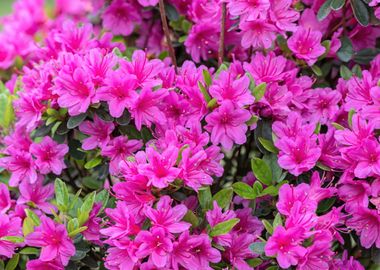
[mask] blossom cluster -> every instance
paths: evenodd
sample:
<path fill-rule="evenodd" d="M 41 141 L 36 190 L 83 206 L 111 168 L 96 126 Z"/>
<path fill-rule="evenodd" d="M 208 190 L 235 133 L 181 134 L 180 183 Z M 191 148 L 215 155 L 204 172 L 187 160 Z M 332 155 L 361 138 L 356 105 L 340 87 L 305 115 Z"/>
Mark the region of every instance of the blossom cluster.
<path fill-rule="evenodd" d="M 56 0 L 53 5 L 42 0 L 16 0 L 12 13 L 1 18 L 0 84 L 0 269 L 109 269 L 113 270 L 140 269 L 300 269 L 375 269 L 379 266 L 380 230 L 380 96 L 379 1 L 203 0 L 111 0 Z"/>

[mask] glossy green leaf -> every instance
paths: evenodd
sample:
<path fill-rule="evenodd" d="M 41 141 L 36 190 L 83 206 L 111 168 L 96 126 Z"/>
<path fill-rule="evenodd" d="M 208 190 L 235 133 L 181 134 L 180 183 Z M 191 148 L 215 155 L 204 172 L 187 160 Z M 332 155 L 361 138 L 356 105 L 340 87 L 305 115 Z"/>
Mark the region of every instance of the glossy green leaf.
<path fill-rule="evenodd" d="M 73 129 L 79 126 L 85 119 L 87 115 L 86 113 L 83 113 L 75 116 L 71 116 L 68 121 L 67 124 L 67 128 L 69 129 Z"/>
<path fill-rule="evenodd" d="M 360 0 L 350 0 L 351 6 L 355 17 L 359 23 L 360 24 L 363 26 L 368 26 L 369 24 L 369 12 L 367 6 Z"/>
<path fill-rule="evenodd" d="M 231 202 L 233 193 L 233 189 L 231 188 L 224 188 L 217 192 L 213 197 L 213 201 L 216 201 L 221 208 L 225 208 L 229 206 Z"/>
<path fill-rule="evenodd" d="M 212 228 L 209 234 L 212 237 L 218 236 L 220 235 L 224 235 L 230 232 L 235 225 L 239 223 L 240 220 L 238 218 L 235 218 L 219 223 Z"/>
<path fill-rule="evenodd" d="M 332 0 L 326 0 L 323 4 L 318 11 L 317 15 L 317 19 L 320 21 L 324 20 L 330 13 L 332 11 L 331 6 Z"/>
<path fill-rule="evenodd" d="M 256 195 L 253 188 L 247 184 L 243 182 L 237 182 L 232 185 L 233 187 L 234 192 L 241 197 L 245 199 L 255 199 L 256 197 Z"/>
<path fill-rule="evenodd" d="M 258 158 L 253 158 L 251 161 L 251 167 L 254 174 L 259 181 L 268 186 L 270 186 L 272 183 L 272 172 L 268 165 L 262 160 Z"/>

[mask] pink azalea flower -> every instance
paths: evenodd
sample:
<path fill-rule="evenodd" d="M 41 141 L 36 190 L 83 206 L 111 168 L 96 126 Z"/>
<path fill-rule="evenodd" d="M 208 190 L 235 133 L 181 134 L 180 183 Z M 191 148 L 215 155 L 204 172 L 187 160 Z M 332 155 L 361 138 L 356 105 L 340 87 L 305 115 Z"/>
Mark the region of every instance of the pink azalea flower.
<path fill-rule="evenodd" d="M 147 158 L 150 163 L 139 166 L 139 172 L 147 177 L 149 180 L 148 184 L 158 188 L 164 188 L 168 186 L 172 182 L 176 179 L 180 172 L 180 169 L 174 167 L 177 161 L 178 153 L 178 149 L 175 147 L 170 147 L 160 154 L 150 147 L 146 149 Z"/>
<path fill-rule="evenodd" d="M 139 4 L 140 4 L 144 7 L 153 6 L 157 5 L 158 1 L 159 0 L 138 0 Z"/>
<path fill-rule="evenodd" d="M 110 140 L 108 144 L 102 148 L 102 155 L 106 156 L 110 158 L 110 173 L 115 174 L 119 171 L 119 163 L 127 158 L 130 155 L 138 150 L 142 147 L 142 142 L 139 140 L 129 140 L 127 136 L 119 136 Z"/>
<path fill-rule="evenodd" d="M 368 197 L 371 193 L 371 189 L 369 184 L 367 182 L 358 180 L 352 181 L 354 180 L 349 180 L 351 181 L 345 181 L 338 189 L 338 194 L 339 198 L 345 202 L 345 206 L 346 210 L 351 211 L 352 209 L 352 211 L 358 207 L 368 207 L 369 201 Z"/>
<path fill-rule="evenodd" d="M 281 167 L 288 170 L 292 174 L 296 176 L 313 168 L 316 164 L 321 154 L 321 150 L 316 143 L 316 137 L 312 136 L 314 137 L 309 138 L 305 137 L 297 137 L 293 140 L 294 139 L 287 139 L 287 138 L 276 141 L 275 146 L 280 149 L 280 152 L 278 162 Z"/>
<path fill-rule="evenodd" d="M 95 90 L 92 82 L 88 74 L 83 69 L 78 68 L 72 73 L 67 72 L 63 69 L 60 71 L 59 76 L 55 78 L 56 85 L 55 92 L 58 96 L 58 103 L 62 108 L 68 108 L 69 114 L 73 116 L 86 112 L 89 107 L 93 101 L 95 94 Z"/>
<path fill-rule="evenodd" d="M 356 230 L 357 234 L 360 235 L 360 242 L 362 246 L 368 249 L 375 244 L 376 248 L 380 248 L 380 217 L 376 210 L 369 209 L 364 207 L 357 207 L 352 213 L 351 211 L 352 217 L 346 221 L 346 225 Z"/>
<path fill-rule="evenodd" d="M 135 251 L 135 246 L 132 244 L 126 248 L 123 248 L 111 247 L 107 250 L 108 254 L 105 261 L 105 265 L 107 269 L 114 270 L 129 269 L 133 269 L 136 265 L 138 261 L 138 257 L 137 259 L 133 254 Z"/>
<path fill-rule="evenodd" d="M 268 0 L 229 0 L 228 5 L 229 11 L 232 16 L 242 16 L 245 20 L 249 21 L 253 21 L 259 18 L 266 18 L 267 12 L 270 6 L 270 1 Z"/>
<path fill-rule="evenodd" d="M 325 124 L 333 120 L 337 113 L 339 109 L 338 103 L 341 99 L 341 95 L 338 91 L 334 91 L 329 88 L 315 88 L 313 91 L 313 95 L 309 101 L 309 107 L 312 113 L 311 120 L 317 122 L 319 121 L 321 124 Z"/>
<path fill-rule="evenodd" d="M 53 197 L 54 191 L 54 184 L 48 184 L 43 187 L 43 177 L 40 176 L 36 182 L 32 184 L 26 181 L 21 182 L 19 186 L 20 196 L 17 201 L 17 204 L 28 204 L 33 207 L 38 208 L 45 212 L 45 213 L 49 214 L 51 213 L 51 209 L 56 210 L 54 205 L 46 201 Z"/>
<path fill-rule="evenodd" d="M 64 270 L 64 266 L 58 261 L 50 261 L 46 262 L 39 259 L 34 259 L 36 260 L 30 260 L 28 261 L 26 266 L 28 270 Z"/>
<path fill-rule="evenodd" d="M 365 178 L 369 176 L 376 175 L 380 175 L 380 146 L 378 142 L 374 140 L 365 140 L 361 148 L 357 149 L 356 153 L 356 157 L 358 162 L 355 168 L 354 172 L 356 177 L 361 178 Z"/>
<path fill-rule="evenodd" d="M 42 261 L 47 262 L 52 261 L 57 258 L 65 267 L 68 264 L 70 257 L 75 254 L 75 247 L 72 241 L 69 237 L 66 230 L 65 226 L 61 224 L 57 224 L 49 218 L 42 216 L 41 219 L 41 225 L 35 228 L 35 231 L 27 235 L 25 239 L 25 243 L 30 246 L 41 247 L 41 253 L 39 259 Z"/>
<path fill-rule="evenodd" d="M 286 229 L 282 226 L 277 226 L 273 234 L 268 240 L 265 247 L 265 254 L 268 256 L 276 256 L 277 262 L 281 268 L 287 268 L 293 265 L 297 265 L 300 259 L 306 254 L 307 250 L 300 245 L 303 239 L 301 237 L 304 230 L 300 227 L 294 227 Z"/>
<path fill-rule="evenodd" d="M 4 183 L 0 183 L 0 214 L 4 214 L 9 210 L 11 206 L 11 202 L 10 193 L 8 188 Z"/>
<path fill-rule="evenodd" d="M 295 22 L 300 18 L 299 12 L 298 12 L 292 8 L 292 0 L 270 0 L 271 5 L 270 12 L 269 10 L 270 19 L 275 22 L 275 24 L 280 30 L 287 31 L 292 31 L 296 30 L 297 26 Z"/>
<path fill-rule="evenodd" d="M 272 52 L 270 52 L 266 55 L 264 55 L 260 52 L 256 52 L 252 59 L 250 63 L 244 62 L 244 69 L 249 72 L 257 83 L 263 83 L 261 82 L 271 83 L 283 80 L 285 73 L 285 69 L 287 62 L 286 58 L 281 55 L 277 56 Z"/>
<path fill-rule="evenodd" d="M 192 153 L 190 148 L 186 148 L 182 153 L 182 159 L 180 164 L 181 172 L 179 178 L 183 180 L 186 185 L 192 188 L 197 191 L 202 185 L 209 185 L 213 183 L 213 178 L 206 172 L 201 168 L 201 163 L 207 159 L 207 154 L 205 151 L 201 150 L 195 153 Z"/>
<path fill-rule="evenodd" d="M 138 235 L 136 236 L 135 241 L 140 245 L 136 253 L 136 257 L 143 258 L 149 255 L 149 261 L 157 267 L 165 267 L 169 261 L 170 256 L 169 256 L 173 249 L 173 244 L 171 240 L 167 235 L 164 229 L 159 227 L 155 227 L 148 231 L 140 231 Z"/>
<path fill-rule="evenodd" d="M 162 89 L 154 91 L 150 88 L 143 88 L 137 97 L 132 102 L 130 110 L 131 114 L 135 121 L 136 128 L 140 131 L 143 124 L 149 127 L 154 123 L 156 124 L 165 123 L 165 117 L 164 113 L 160 110 L 158 106 L 161 101 L 168 93 Z"/>
<path fill-rule="evenodd" d="M 365 270 L 365 269 L 361 264 L 360 262 L 354 259 L 354 257 L 350 256 L 348 259 L 347 250 L 344 250 L 343 255 L 341 260 L 339 260 L 336 262 L 337 266 L 338 269 L 353 270 Z"/>
<path fill-rule="evenodd" d="M 104 82 L 104 86 L 98 89 L 96 95 L 97 100 L 107 101 L 109 108 L 110 113 L 112 117 L 118 118 L 122 116 L 124 110 L 130 106 L 132 102 L 133 97 L 137 95 L 135 91 L 137 87 L 137 82 L 135 77 L 125 73 L 119 70 L 112 72 L 109 76 L 105 78 Z"/>
<path fill-rule="evenodd" d="M 262 231 L 263 231 L 264 227 L 260 219 L 259 219 L 255 216 L 253 216 L 251 212 L 252 212 L 251 208 L 247 207 L 242 209 L 235 210 L 236 216 L 238 219 L 239 217 L 239 222 L 235 227 L 234 225 L 233 231 L 235 231 L 241 233 L 248 233 L 254 236 L 256 236 L 261 235 Z"/>
<path fill-rule="evenodd" d="M 185 231 L 190 228 L 191 224 L 180 220 L 185 216 L 188 208 L 184 205 L 177 205 L 171 208 L 172 200 L 169 196 L 162 196 L 158 202 L 155 210 L 151 207 L 146 207 L 145 212 L 146 216 L 150 219 L 153 227 L 158 227 L 163 229 L 170 233 L 180 233 Z"/>
<path fill-rule="evenodd" d="M 86 240 L 90 241 L 98 245 L 102 245 L 102 243 L 100 240 L 100 235 L 101 237 L 100 230 L 100 224 L 102 221 L 101 217 L 97 217 L 97 216 L 101 210 L 103 204 L 99 202 L 94 204 L 94 206 L 89 215 L 87 222 L 82 226 L 86 226 L 87 228 L 86 230 L 82 232 L 82 233 Z"/>
<path fill-rule="evenodd" d="M 303 124 L 303 120 L 299 113 L 293 112 L 292 112 L 287 116 L 286 123 L 279 121 L 274 122 L 272 128 L 277 137 L 279 137 L 281 141 L 284 138 L 288 138 L 295 139 L 295 138 L 304 136 L 305 137 L 311 137 L 314 132 L 315 128 L 315 124 Z"/>
<path fill-rule="evenodd" d="M 217 53 L 218 49 L 218 30 L 219 32 L 218 24 L 212 23 L 203 24 L 199 23 L 201 24 L 196 24 L 191 28 L 187 38 L 184 44 L 186 48 L 186 52 L 191 55 L 191 57 L 197 64 L 202 60 L 206 60 L 213 56 Z"/>
<path fill-rule="evenodd" d="M 68 152 L 68 146 L 65 144 L 59 144 L 52 140 L 49 136 L 45 136 L 40 143 L 33 143 L 30 148 L 30 152 L 36 157 L 36 164 L 41 174 L 47 174 L 51 172 L 57 175 L 60 175 L 62 171 L 66 166 L 64 162 L 64 157 Z"/>
<path fill-rule="evenodd" d="M 246 142 L 246 138 L 245 134 L 247 130 L 247 126 L 245 123 L 251 118 L 251 114 L 247 110 L 236 108 L 231 101 L 226 100 L 222 103 L 220 107 L 216 109 L 206 117 L 207 126 L 204 128 L 210 132 L 211 132 L 211 140 L 213 144 L 217 145 L 221 143 L 223 147 L 229 150 L 231 149 L 234 143 L 239 144 L 243 144 Z"/>
<path fill-rule="evenodd" d="M 297 202 L 301 202 L 302 207 L 304 211 L 308 211 L 313 212 L 317 209 L 317 201 L 311 200 L 309 196 L 310 192 L 310 186 L 304 183 L 303 183 L 294 187 L 288 184 L 284 184 L 279 191 L 279 198 L 278 202 L 276 206 L 279 212 L 284 215 L 289 216 L 293 205 Z"/>
<path fill-rule="evenodd" d="M 82 147 L 85 150 L 91 150 L 97 147 L 104 148 L 110 140 L 110 135 L 114 129 L 115 125 L 111 122 L 107 122 L 102 120 L 96 115 L 94 115 L 93 122 L 87 120 L 80 124 L 79 129 L 82 133 L 91 136 L 83 140 Z"/>
<path fill-rule="evenodd" d="M 224 71 L 222 71 L 217 79 L 213 83 L 209 90 L 212 97 L 216 98 L 219 104 L 222 104 L 224 100 L 229 100 L 235 105 L 239 107 L 243 107 L 243 106 L 252 104 L 254 102 L 254 98 L 250 92 L 248 88 L 249 88 L 250 81 L 247 76 L 243 76 L 240 78 L 236 79 L 232 77 L 231 73 Z"/>
<path fill-rule="evenodd" d="M 108 217 L 112 220 L 114 224 L 112 224 L 106 228 L 99 231 L 104 235 L 109 236 L 111 240 L 115 239 L 119 239 L 130 235 L 134 235 L 138 233 L 140 229 L 135 223 L 134 216 L 130 214 L 127 207 L 125 207 L 126 203 L 122 201 L 118 201 L 115 209 L 106 209 L 105 211 Z"/>
<path fill-rule="evenodd" d="M 248 48 L 252 46 L 255 49 L 262 48 L 267 49 L 271 47 L 273 42 L 276 38 L 277 30 L 275 26 L 266 20 L 259 19 L 252 21 L 244 21 L 240 23 L 240 28 L 242 31 L 242 37 L 241 44 L 243 48 Z"/>
<path fill-rule="evenodd" d="M 28 181 L 32 183 L 36 182 L 37 178 L 36 166 L 34 161 L 30 153 L 22 151 L 17 151 L 6 157 L 0 159 L 0 165 L 8 170 L 12 173 L 11 177 L 9 180 L 9 184 L 12 188 L 16 186 L 22 181 Z"/>
<path fill-rule="evenodd" d="M 42 102 L 41 98 L 37 97 L 36 93 L 22 92 L 24 93 L 19 93 L 20 97 L 19 99 L 14 101 L 14 103 L 16 114 L 19 118 L 18 125 L 26 127 L 27 131 L 31 131 L 38 126 L 39 122 L 40 124 L 42 114 L 46 107 Z"/>
<path fill-rule="evenodd" d="M 117 56 L 113 53 L 108 53 L 104 50 L 98 49 L 92 49 L 85 55 L 84 62 L 85 60 L 86 69 L 91 73 L 91 77 L 93 82 L 96 87 L 102 85 L 105 79 L 110 72 L 111 74 L 112 68 L 117 64 Z M 98 95 L 99 88 L 97 92 Z"/>
<path fill-rule="evenodd" d="M 300 27 L 288 40 L 288 45 L 290 49 L 295 55 L 297 58 L 305 60 L 310 67 L 317 61 L 318 57 L 324 53 L 326 49 L 320 44 L 322 36 L 321 32 L 311 30 L 310 28 L 306 28 Z"/>
<path fill-rule="evenodd" d="M 193 235 L 189 241 L 189 246 L 191 247 L 190 252 L 193 256 L 192 263 L 196 265 L 196 269 L 209 269 L 210 262 L 214 263 L 218 263 L 221 259 L 220 252 L 216 249 L 212 247 L 210 237 L 206 234 L 202 234 L 198 235 Z"/>
<path fill-rule="evenodd" d="M 111 31 L 115 35 L 121 35 L 128 36 L 133 32 L 135 24 L 139 23 L 141 20 L 141 16 L 135 6 L 132 4 L 123 0 L 116 0 L 111 3 L 106 9 L 102 15 L 103 27 Z"/>
<path fill-rule="evenodd" d="M 163 70 L 164 66 L 163 61 L 156 59 L 148 60 L 145 52 L 141 50 L 137 50 L 133 53 L 131 61 L 123 61 L 119 64 L 121 64 L 121 69 L 127 73 L 135 76 L 137 80 L 138 84 L 141 88 L 151 88 L 156 87 L 162 84 L 162 80 L 158 78 L 159 73 Z"/>
<path fill-rule="evenodd" d="M 245 261 L 254 257 L 256 257 L 248 247 L 255 241 L 255 237 L 253 235 L 246 233 L 242 233 L 238 234 L 233 232 L 230 246 L 226 248 L 226 250 L 223 255 L 227 257 L 230 262 L 236 269 L 243 270 L 249 270 L 253 268 Z"/>
<path fill-rule="evenodd" d="M 22 222 L 20 218 L 16 217 L 11 218 L 8 216 L 4 214 L 0 214 L 0 239 L 3 237 L 10 236 L 22 237 L 21 222 Z M 19 245 L 18 244 L 5 240 L 0 240 L 0 251 L 0 255 L 10 258 L 13 256 L 15 248 Z"/>
<path fill-rule="evenodd" d="M 321 179 L 318 172 L 314 172 L 311 177 L 310 184 L 310 194 L 309 192 L 310 199 L 314 200 L 318 203 L 324 199 L 332 197 L 337 193 L 337 189 L 334 187 L 327 187 L 325 188 L 321 187 L 325 180 L 326 179 Z"/>
<path fill-rule="evenodd" d="M 190 248 L 190 240 L 197 236 L 189 235 L 189 231 L 185 231 L 178 237 L 177 241 L 173 243 L 173 250 L 171 254 L 171 264 L 174 270 L 179 270 L 181 266 L 185 268 L 186 269 L 195 269 L 197 268 L 197 264 L 195 262 L 195 258 L 192 253 L 191 255 Z"/>

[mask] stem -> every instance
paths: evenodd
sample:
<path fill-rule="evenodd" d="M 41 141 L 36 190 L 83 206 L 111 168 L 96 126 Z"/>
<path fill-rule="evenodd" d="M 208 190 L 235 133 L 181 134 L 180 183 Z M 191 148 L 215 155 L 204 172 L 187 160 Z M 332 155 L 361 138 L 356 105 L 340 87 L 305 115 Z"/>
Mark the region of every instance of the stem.
<path fill-rule="evenodd" d="M 160 13 L 163 29 L 168 47 L 169 51 L 169 54 L 172 61 L 172 63 L 175 67 L 175 68 L 177 72 L 177 66 L 175 52 L 171 42 L 170 35 L 170 31 L 167 22 L 166 18 L 166 14 L 164 6 L 164 2 L 163 0 L 159 0 L 159 7 Z"/>
<path fill-rule="evenodd" d="M 221 21 L 220 38 L 219 42 L 218 59 L 218 63 L 219 67 L 223 62 L 224 56 L 225 43 L 224 45 L 225 37 L 225 30 L 226 12 L 226 3 L 222 3 L 222 12 Z"/>

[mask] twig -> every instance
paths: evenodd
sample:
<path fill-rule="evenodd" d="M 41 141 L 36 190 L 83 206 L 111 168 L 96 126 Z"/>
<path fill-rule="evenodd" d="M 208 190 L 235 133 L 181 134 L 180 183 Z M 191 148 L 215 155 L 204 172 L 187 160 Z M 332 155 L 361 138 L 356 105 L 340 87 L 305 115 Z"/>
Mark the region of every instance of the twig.
<path fill-rule="evenodd" d="M 159 7 L 160 13 L 163 29 L 167 43 L 169 50 L 169 54 L 172 61 L 172 63 L 175 67 L 176 71 L 177 70 L 177 66 L 175 52 L 171 42 L 170 35 L 170 33 L 166 18 L 166 14 L 163 0 L 159 0 Z"/>
<path fill-rule="evenodd" d="M 220 66 L 223 62 L 224 57 L 225 41 L 225 30 L 226 12 L 226 3 L 222 3 L 222 10 L 221 23 L 220 36 L 218 54 L 218 65 Z"/>

